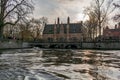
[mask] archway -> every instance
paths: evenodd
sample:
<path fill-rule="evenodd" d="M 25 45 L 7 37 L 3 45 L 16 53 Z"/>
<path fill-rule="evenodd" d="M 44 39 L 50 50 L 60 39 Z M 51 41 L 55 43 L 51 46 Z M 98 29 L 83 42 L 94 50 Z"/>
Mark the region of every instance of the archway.
<path fill-rule="evenodd" d="M 44 46 L 42 45 L 34 45 L 34 47 L 44 48 Z"/>
<path fill-rule="evenodd" d="M 79 48 L 75 45 L 66 45 L 65 48 L 68 49 L 76 49 Z"/>
<path fill-rule="evenodd" d="M 52 44 L 54 45 L 50 45 L 49 48 L 60 48 L 60 46 L 56 44 Z"/>

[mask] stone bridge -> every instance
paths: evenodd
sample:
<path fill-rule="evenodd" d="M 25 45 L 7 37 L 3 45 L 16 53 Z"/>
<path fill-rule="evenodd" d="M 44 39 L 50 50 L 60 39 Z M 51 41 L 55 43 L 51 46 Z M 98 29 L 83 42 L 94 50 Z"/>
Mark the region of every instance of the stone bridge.
<path fill-rule="evenodd" d="M 29 46 L 34 47 L 47 48 L 59 48 L 63 49 L 61 48 L 70 49 L 68 48 L 78 49 L 82 47 L 82 43 L 78 43 L 66 42 L 68 43 L 64 42 L 66 43 L 61 42 L 63 43 L 59 42 L 53 42 L 51 43 L 29 43 Z"/>
<path fill-rule="evenodd" d="M 44 43 L 36 42 L 38 43 L 32 42 L 34 43 L 28 43 L 29 48 L 30 47 L 34 47 L 47 48 L 54 48 L 58 49 L 56 48 L 61 49 L 112 49 L 110 50 L 117 49 L 115 50 L 119 49 L 120 51 L 120 42 L 54 42 Z"/>

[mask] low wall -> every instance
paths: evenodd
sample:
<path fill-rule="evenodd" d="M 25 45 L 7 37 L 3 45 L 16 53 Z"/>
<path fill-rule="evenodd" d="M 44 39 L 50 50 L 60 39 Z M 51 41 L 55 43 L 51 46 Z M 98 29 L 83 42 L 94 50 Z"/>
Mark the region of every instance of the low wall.
<path fill-rule="evenodd" d="M 86 49 L 90 49 L 94 48 L 94 44 L 92 43 L 82 43 L 82 44 L 81 48 Z"/>
<path fill-rule="evenodd" d="M 21 42 L 11 41 L 5 42 L 7 41 L 3 41 L 1 42 L 0 40 L 0 49 L 8 49 L 13 48 L 11 49 L 16 48 L 25 48 L 29 47 L 28 44 L 29 43 Z"/>
<path fill-rule="evenodd" d="M 118 42 L 100 42 L 102 43 L 99 42 L 97 43 L 82 43 L 82 48 L 85 49 L 112 49 L 110 50 L 115 49 L 120 49 L 120 43 Z"/>
<path fill-rule="evenodd" d="M 120 49 L 120 42 L 90 42 L 76 43 L 64 43 L 60 42 L 62 43 L 29 43 L 29 45 L 26 43 L 24 43 L 24 46 L 38 47 L 43 48 L 63 48 L 61 49 L 66 48 L 72 48 L 85 49 L 112 49 L 110 50 L 116 49 Z"/>

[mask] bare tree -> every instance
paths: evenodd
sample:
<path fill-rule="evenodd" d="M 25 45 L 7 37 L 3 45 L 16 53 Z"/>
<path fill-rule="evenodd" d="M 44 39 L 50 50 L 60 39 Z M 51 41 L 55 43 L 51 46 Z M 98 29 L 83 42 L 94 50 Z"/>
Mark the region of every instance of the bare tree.
<path fill-rule="evenodd" d="M 24 41 L 29 39 L 31 34 L 30 29 L 29 29 L 31 25 L 30 24 L 28 21 L 27 23 L 23 23 L 19 24 L 19 30 L 20 28 L 19 37 L 22 41 Z"/>
<path fill-rule="evenodd" d="M 40 38 L 40 36 L 41 36 L 46 23 L 48 22 L 47 18 L 45 17 L 41 17 L 43 18 L 35 19 L 34 18 L 30 21 L 31 23 L 31 29 L 32 35 L 31 36 L 33 37 L 34 41 Z"/>
<path fill-rule="evenodd" d="M 89 19 L 90 20 L 88 20 L 84 23 L 87 29 L 87 33 L 89 38 L 92 39 L 94 39 L 97 34 L 97 29 L 98 21 L 96 17 L 94 12 L 93 12 L 91 8 L 87 7 L 84 11 L 85 14 L 88 15 Z"/>
<path fill-rule="evenodd" d="M 114 11 L 115 7 L 111 6 L 113 5 L 113 1 L 115 0 L 94 0 L 94 5 L 93 3 L 91 8 L 94 8 L 92 9 L 94 14 L 94 16 L 97 18 L 98 22 L 99 34 L 101 37 L 102 33 L 101 32 L 103 25 L 102 25 L 106 20 L 108 16 L 109 15 Z"/>
<path fill-rule="evenodd" d="M 112 18 L 116 21 L 120 21 L 120 12 L 119 14 L 120 10 L 120 1 L 118 2 L 113 4 L 118 10 L 117 9 L 118 13 Z"/>
<path fill-rule="evenodd" d="M 12 25 L 14 25 L 20 21 L 25 21 L 26 19 L 27 16 L 28 18 L 28 14 L 32 13 L 32 12 L 34 8 L 32 4 L 32 1 L 30 0 L 0 0 L 0 38 L 2 38 L 3 34 L 3 30 L 4 26 L 9 25 L 7 24 Z"/>

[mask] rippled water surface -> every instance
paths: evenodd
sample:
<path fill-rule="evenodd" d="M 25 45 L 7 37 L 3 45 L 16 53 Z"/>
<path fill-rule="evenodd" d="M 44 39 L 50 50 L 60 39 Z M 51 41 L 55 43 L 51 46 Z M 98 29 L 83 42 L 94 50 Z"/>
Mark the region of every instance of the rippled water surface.
<path fill-rule="evenodd" d="M 0 51 L 0 80 L 120 80 L 120 51 L 118 50 L 115 51 L 111 50 L 102 51 L 102 50 L 70 50 L 63 49 L 65 50 L 47 49 L 32 48 L 30 49 L 26 49 L 8 50 L 4 50 Z"/>

